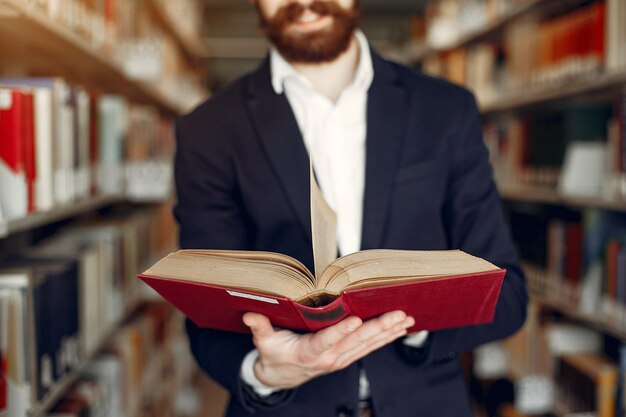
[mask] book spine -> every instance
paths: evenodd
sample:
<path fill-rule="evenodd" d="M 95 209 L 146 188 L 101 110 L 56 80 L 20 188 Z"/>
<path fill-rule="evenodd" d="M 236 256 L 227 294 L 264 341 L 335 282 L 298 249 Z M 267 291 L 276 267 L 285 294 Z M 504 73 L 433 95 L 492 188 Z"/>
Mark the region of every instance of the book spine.
<path fill-rule="evenodd" d="M 1 89 L 0 94 L 0 203 L 3 213 L 8 219 L 24 217 L 27 213 L 27 189 L 24 169 L 22 127 L 22 104 L 24 97 L 23 92 L 12 89 Z"/>
<path fill-rule="evenodd" d="M 0 351 L 0 414 L 6 410 L 7 404 L 7 392 L 6 385 L 7 387 L 6 377 L 7 365 L 6 354 L 4 351 Z"/>
<path fill-rule="evenodd" d="M 36 155 L 35 130 L 34 97 L 31 91 L 24 93 L 24 99 L 22 102 L 22 137 L 23 143 L 22 147 L 24 168 L 27 184 L 27 196 L 28 212 L 31 213 L 35 212 L 37 207 L 35 187 L 37 176 Z"/>
<path fill-rule="evenodd" d="M 309 331 L 316 331 L 337 323 L 351 314 L 349 307 L 345 301 L 344 295 L 342 294 L 333 301 L 326 305 L 315 307 L 310 307 L 293 301 L 293 306 L 306 327 Z"/>
<path fill-rule="evenodd" d="M 622 92 L 615 106 L 617 123 L 617 141 L 619 144 L 620 150 L 619 167 L 619 171 L 622 177 L 622 181 L 624 181 L 626 174 L 626 128 L 625 130 L 626 122 L 626 89 L 622 89 Z"/>

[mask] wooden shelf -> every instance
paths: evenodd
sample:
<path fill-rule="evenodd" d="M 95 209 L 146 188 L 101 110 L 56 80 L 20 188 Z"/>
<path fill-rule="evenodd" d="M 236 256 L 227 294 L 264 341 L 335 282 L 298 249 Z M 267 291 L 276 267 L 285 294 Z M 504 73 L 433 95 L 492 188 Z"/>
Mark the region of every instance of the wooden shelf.
<path fill-rule="evenodd" d="M 576 96 L 597 93 L 615 91 L 616 88 L 626 86 L 626 68 L 620 72 L 602 73 L 594 73 L 577 77 L 568 77 L 554 83 L 543 85 L 532 86 L 519 90 L 519 92 L 512 92 L 500 98 L 479 104 L 480 110 L 482 114 L 510 111 L 546 102 L 569 98 Z"/>
<path fill-rule="evenodd" d="M 495 33 L 510 22 L 532 11 L 538 10 L 542 6 L 548 4 L 551 0 L 530 0 L 524 4 L 515 8 L 509 12 L 490 22 L 488 21 L 484 27 L 461 35 L 453 42 L 447 45 L 439 47 L 427 46 L 418 49 L 413 58 L 413 62 L 419 62 L 434 54 L 444 52 L 463 47 Z"/>
<path fill-rule="evenodd" d="M 154 105 L 167 112 L 174 114 L 179 114 L 185 111 L 187 106 L 179 102 L 176 97 L 167 95 L 157 87 L 148 83 L 129 79 L 124 73 L 121 62 L 94 47 L 88 42 L 53 20 L 30 3 L 19 0 L 0 0 L 0 52 L 3 57 L 4 65 L 10 65 L 10 69 L 28 69 L 37 68 L 41 75 L 56 75 L 64 77 L 75 82 L 99 88 L 111 93 L 121 94 L 138 103 Z"/>
<path fill-rule="evenodd" d="M 153 15 L 160 24 L 163 29 L 176 41 L 188 59 L 192 62 L 197 62 L 198 59 L 205 58 L 208 54 L 207 47 L 202 43 L 201 39 L 190 38 L 180 31 L 180 26 L 173 22 L 171 18 L 164 9 L 161 1 L 151 0 L 146 3 L 149 5 Z"/>
<path fill-rule="evenodd" d="M 0 220 L 0 239 L 15 233 L 29 230 L 85 213 L 117 203 L 125 201 L 124 195 L 115 194 L 80 200 L 51 210 L 46 212 L 36 213 L 23 218 L 5 221 Z"/>
<path fill-rule="evenodd" d="M 610 335 L 622 341 L 626 341 L 626 329 L 616 325 L 607 322 L 601 318 L 591 316 L 581 313 L 571 306 L 566 304 L 541 295 L 531 294 L 531 298 L 541 306 L 554 310 L 573 320 L 583 323 L 602 332 Z"/>
<path fill-rule="evenodd" d="M 499 190 L 502 198 L 506 200 L 536 203 L 559 205 L 620 211 L 626 211 L 626 199 L 622 200 L 613 199 L 613 200 L 598 198 L 576 197 L 572 197 L 560 195 L 556 189 L 522 186 L 504 186 Z"/>

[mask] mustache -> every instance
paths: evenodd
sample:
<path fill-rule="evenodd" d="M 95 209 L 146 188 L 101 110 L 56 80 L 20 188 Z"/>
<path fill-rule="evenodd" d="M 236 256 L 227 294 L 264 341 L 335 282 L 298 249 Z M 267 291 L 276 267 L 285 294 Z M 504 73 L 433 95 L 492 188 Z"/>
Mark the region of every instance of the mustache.
<path fill-rule="evenodd" d="M 297 20 L 308 10 L 317 14 L 320 16 L 339 16 L 352 13 L 354 12 L 344 9 L 336 3 L 331 1 L 316 0 L 306 6 L 298 2 L 294 2 L 282 7 L 277 13 L 277 16 L 280 15 L 288 21 L 293 22 Z"/>

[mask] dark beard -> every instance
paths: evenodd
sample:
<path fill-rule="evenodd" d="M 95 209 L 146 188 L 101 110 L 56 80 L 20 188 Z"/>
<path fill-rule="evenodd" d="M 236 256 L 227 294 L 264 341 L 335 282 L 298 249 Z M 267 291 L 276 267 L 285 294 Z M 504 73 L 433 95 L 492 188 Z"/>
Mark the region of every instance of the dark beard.
<path fill-rule="evenodd" d="M 348 49 L 354 32 L 357 26 L 359 13 L 356 4 L 353 10 L 347 10 L 332 1 L 316 0 L 307 7 L 297 2 L 291 3 L 279 9 L 273 18 L 269 19 L 264 16 L 263 12 L 259 9 L 261 28 L 269 39 L 287 61 L 297 63 L 319 63 L 332 61 Z M 308 9 L 322 17 L 331 15 L 332 21 L 330 27 L 311 33 L 295 33 L 289 30 L 290 24 L 294 23 Z"/>

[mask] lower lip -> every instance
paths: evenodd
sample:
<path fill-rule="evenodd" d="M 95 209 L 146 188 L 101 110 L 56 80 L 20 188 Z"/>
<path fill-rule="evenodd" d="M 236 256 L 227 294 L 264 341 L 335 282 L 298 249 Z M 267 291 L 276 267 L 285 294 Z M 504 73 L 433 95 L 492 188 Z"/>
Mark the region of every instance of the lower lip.
<path fill-rule="evenodd" d="M 331 18 L 330 16 L 323 16 L 309 22 L 296 22 L 292 23 L 293 26 L 299 29 L 308 31 L 315 30 L 322 28 L 327 25 Z"/>

